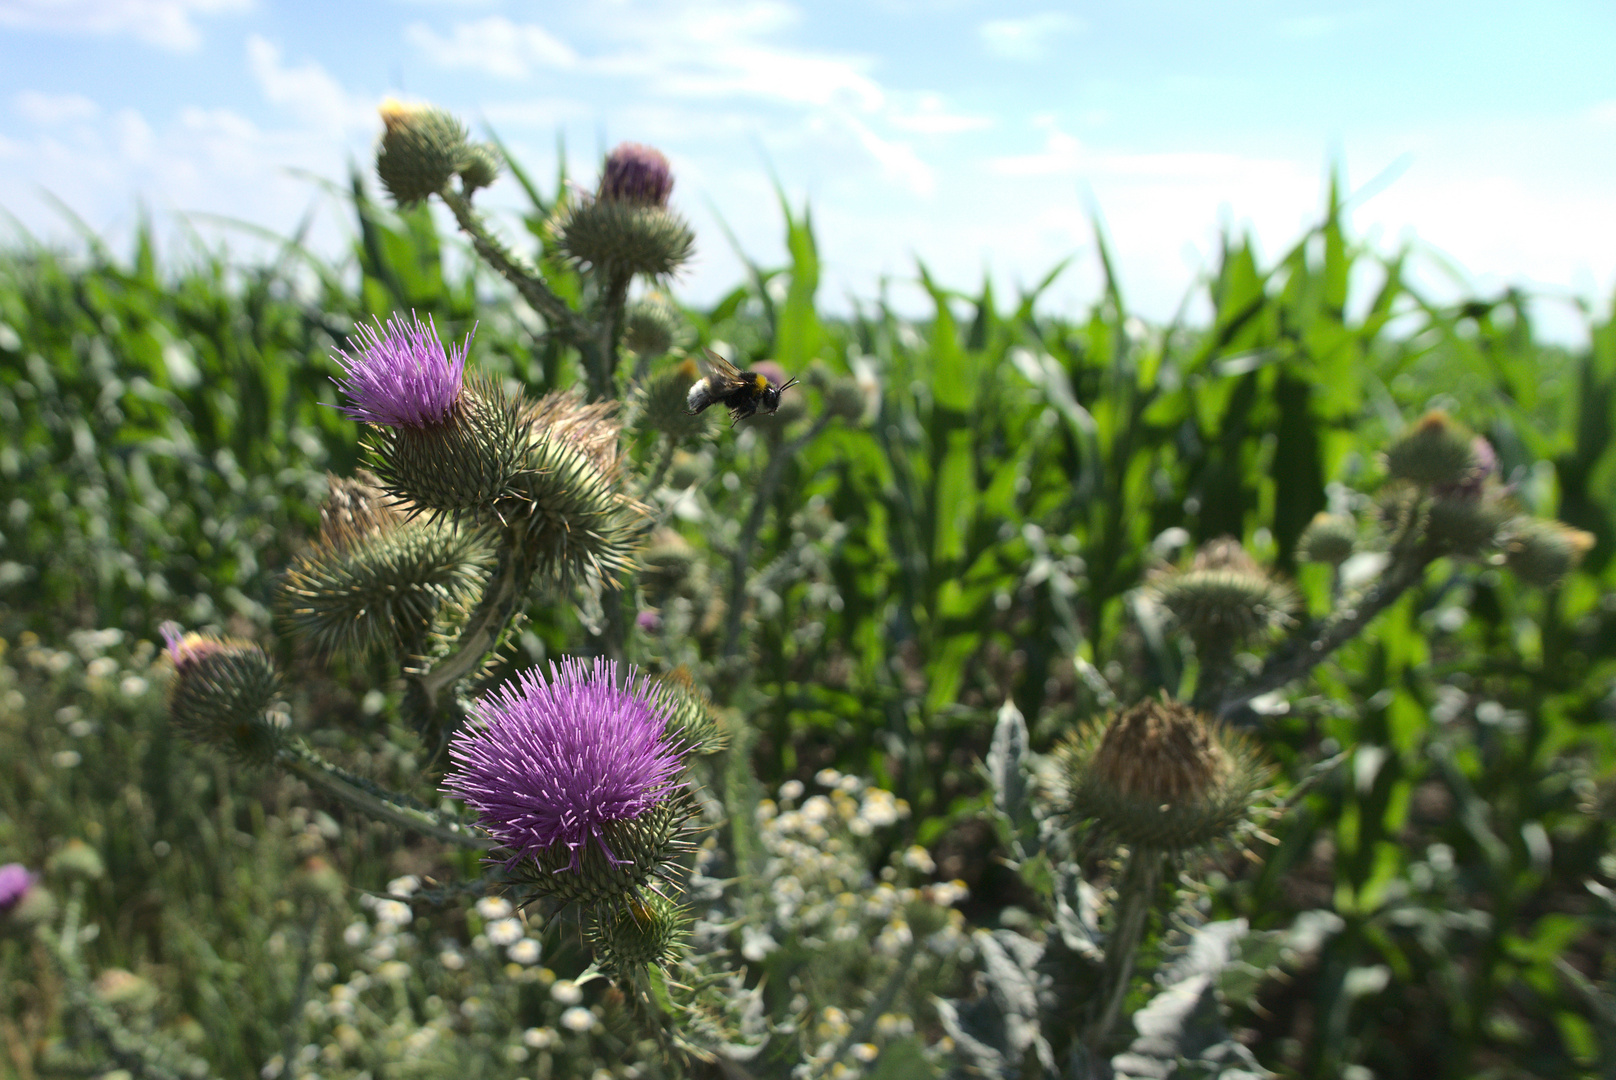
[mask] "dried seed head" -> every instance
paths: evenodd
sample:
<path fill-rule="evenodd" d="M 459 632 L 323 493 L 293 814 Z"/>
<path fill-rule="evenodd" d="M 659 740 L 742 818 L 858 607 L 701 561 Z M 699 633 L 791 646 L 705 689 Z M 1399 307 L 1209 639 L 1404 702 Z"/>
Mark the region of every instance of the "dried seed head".
<path fill-rule="evenodd" d="M 1257 791 L 1265 784 L 1270 772 L 1247 739 L 1215 725 L 1203 715 L 1177 702 L 1149 699 L 1127 709 L 1104 724 L 1091 727 L 1064 745 L 1060 751 L 1066 788 L 1066 810 L 1076 820 L 1091 821 L 1125 843 L 1168 851 L 1196 847 L 1224 838 L 1250 813 Z"/>

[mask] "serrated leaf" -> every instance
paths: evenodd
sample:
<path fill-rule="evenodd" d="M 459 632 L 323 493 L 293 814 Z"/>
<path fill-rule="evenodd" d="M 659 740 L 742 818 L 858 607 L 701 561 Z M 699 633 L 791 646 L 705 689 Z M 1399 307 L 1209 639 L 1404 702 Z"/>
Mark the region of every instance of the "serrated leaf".
<path fill-rule="evenodd" d="M 1012 700 L 1007 699 L 999 711 L 986 760 L 988 775 L 992 788 L 994 805 L 1016 831 L 1031 818 L 1028 797 L 1029 787 L 1024 767 L 1028 751 L 1028 730 L 1023 716 Z"/>

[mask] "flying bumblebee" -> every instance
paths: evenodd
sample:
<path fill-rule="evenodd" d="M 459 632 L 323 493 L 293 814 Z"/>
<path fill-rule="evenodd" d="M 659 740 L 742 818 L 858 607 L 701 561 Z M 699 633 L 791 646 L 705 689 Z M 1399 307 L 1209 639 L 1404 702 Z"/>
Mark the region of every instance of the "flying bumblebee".
<path fill-rule="evenodd" d="M 778 410 L 782 393 L 799 383 L 796 377 L 777 387 L 762 373 L 750 371 L 742 372 L 727 360 L 710 350 L 704 350 L 710 372 L 691 386 L 687 399 L 688 413 L 698 414 L 712 404 L 721 404 L 729 410 L 733 426 L 737 422 L 762 410 L 772 415 Z"/>

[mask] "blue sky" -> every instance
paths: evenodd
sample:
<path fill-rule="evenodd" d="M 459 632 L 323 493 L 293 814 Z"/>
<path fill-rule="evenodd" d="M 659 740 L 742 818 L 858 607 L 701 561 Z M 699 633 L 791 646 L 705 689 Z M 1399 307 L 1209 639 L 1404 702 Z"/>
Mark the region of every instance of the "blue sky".
<path fill-rule="evenodd" d="M 692 302 L 709 301 L 739 281 L 739 265 L 716 223 L 719 214 L 756 259 L 783 257 L 774 175 L 795 202 L 811 202 L 826 266 L 825 301 L 868 295 L 888 276 L 900 300 L 920 258 L 947 284 L 974 289 L 985 271 L 1005 290 L 1076 254 L 1051 300 L 1076 307 L 1098 294 L 1090 212 L 1098 208 L 1118 254 L 1126 295 L 1144 316 L 1166 319 L 1205 269 L 1223 224 L 1251 230 L 1274 258 L 1317 216 L 1332 165 L 1355 190 L 1383 178 L 1353 209 L 1354 228 L 1384 250 L 1412 239 L 1434 254 L 1424 273 L 1440 288 L 1439 256 L 1465 269 L 1468 286 L 1490 292 L 1511 283 L 1604 305 L 1616 281 L 1616 5 L 1605 3 L 1310 3 L 1131 0 L 1127 3 L 835 2 L 640 0 L 520 4 L 486 0 L 0 0 L 0 205 L 38 236 L 71 235 L 41 191 L 53 192 L 99 230 L 126 235 L 144 204 L 168 231 L 185 215 L 226 214 L 286 232 L 316 206 L 315 242 L 333 252 L 345 242 L 348 221 L 304 174 L 343 179 L 349 161 L 367 162 L 379 125 L 374 108 L 386 94 L 441 104 L 496 130 L 539 177 L 554 176 L 558 132 L 580 177 L 591 178 L 601 151 L 626 138 L 663 147 L 677 167 L 676 203 L 697 225 L 701 256 L 677 287 Z M 1558 298 L 1541 309 L 1558 335 L 1576 335 Z M 509 179 L 484 197 L 495 209 L 519 203 Z"/>

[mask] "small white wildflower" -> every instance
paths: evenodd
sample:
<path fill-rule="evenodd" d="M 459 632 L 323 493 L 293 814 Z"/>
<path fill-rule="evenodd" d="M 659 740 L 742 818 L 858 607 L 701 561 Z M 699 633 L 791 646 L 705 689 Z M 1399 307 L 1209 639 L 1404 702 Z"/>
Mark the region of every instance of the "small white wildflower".
<path fill-rule="evenodd" d="M 610 1070 L 603 1068 L 597 1068 L 591 1075 L 590 1080 L 616 1080 Z"/>
<path fill-rule="evenodd" d="M 561 1025 L 571 1031 L 581 1033 L 590 1030 L 596 1022 L 593 1014 L 587 1009 L 580 1006 L 573 1006 L 564 1011 L 559 1020 Z"/>
<path fill-rule="evenodd" d="M 969 897 L 969 889 L 964 882 L 957 879 L 951 882 L 931 884 L 922 892 L 932 903 L 942 907 L 950 907 Z"/>
<path fill-rule="evenodd" d="M 925 847 L 917 844 L 907 848 L 903 854 L 902 859 L 904 865 L 923 874 L 933 874 L 936 869 L 935 861 Z"/>
<path fill-rule="evenodd" d="M 562 979 L 555 982 L 551 988 L 551 995 L 560 1005 L 577 1005 L 583 998 L 583 991 L 572 979 Z"/>
<path fill-rule="evenodd" d="M 119 687 L 121 692 L 128 697 L 138 697 L 144 694 L 148 688 L 148 681 L 139 675 L 129 674 L 122 679 Z"/>
<path fill-rule="evenodd" d="M 343 936 L 345 943 L 351 947 L 357 947 L 363 943 L 369 933 L 369 925 L 362 921 L 356 921 L 344 929 Z"/>
<path fill-rule="evenodd" d="M 439 954 L 438 958 L 441 965 L 448 970 L 455 971 L 462 969 L 465 965 L 465 957 L 456 949 L 444 949 Z"/>
<path fill-rule="evenodd" d="M 104 679 L 109 678 L 119 669 L 116 661 L 108 657 L 99 657 L 90 661 L 85 670 L 87 676 L 92 679 Z"/>
<path fill-rule="evenodd" d="M 906 1036 L 913 1033 L 914 1027 L 912 1019 L 902 1014 L 886 1013 L 878 1017 L 875 1026 L 876 1033 L 884 1039 L 892 1039 Z"/>
<path fill-rule="evenodd" d="M 793 779 L 785 782 L 780 786 L 779 791 L 780 798 L 784 800 L 796 800 L 803 795 L 805 788 L 801 781 Z"/>
<path fill-rule="evenodd" d="M 315 982 L 324 985 L 334 979 L 337 971 L 336 966 L 328 962 L 323 961 L 314 965 L 311 971 L 311 975 Z"/>
<path fill-rule="evenodd" d="M 742 929 L 743 941 L 741 951 L 744 958 L 753 963 L 760 962 L 779 947 L 778 942 L 764 929 L 745 925 Z"/>
<path fill-rule="evenodd" d="M 81 763 L 82 758 L 79 752 L 74 750 L 65 750 L 56 752 L 52 756 L 52 762 L 56 767 L 65 769 L 75 767 Z"/>
<path fill-rule="evenodd" d="M 859 1043 L 852 1047 L 852 1056 L 859 1062 L 867 1064 L 874 1061 L 879 1055 L 879 1048 L 871 1043 Z"/>
<path fill-rule="evenodd" d="M 278 1080 L 285 1068 L 285 1060 L 282 1055 L 277 1054 L 272 1057 L 260 1068 L 259 1075 L 262 1080 Z"/>
<path fill-rule="evenodd" d="M 548 1027 L 530 1027 L 524 1031 L 522 1038 L 524 1043 L 529 1047 L 535 1049 L 544 1049 L 554 1044 L 558 1037 L 558 1033 Z"/>
<path fill-rule="evenodd" d="M 378 942 L 367 951 L 367 955 L 372 959 L 379 962 L 392 960 L 396 953 L 396 945 L 391 939 L 385 939 Z"/>
<path fill-rule="evenodd" d="M 393 983 L 403 982 L 407 979 L 411 971 L 410 966 L 402 961 L 392 960 L 381 965 L 377 970 L 377 977 L 386 982 Z"/>
<path fill-rule="evenodd" d="M 900 816 L 899 803 L 891 793 L 880 789 L 873 789 L 866 795 L 860 810 L 860 816 L 875 827 L 885 827 L 896 823 Z"/>
<path fill-rule="evenodd" d="M 849 775 L 845 775 L 838 781 L 837 786 L 841 791 L 850 794 L 857 794 L 864 786 L 864 781 L 857 776 Z"/>
<path fill-rule="evenodd" d="M 419 877 L 412 875 L 404 875 L 390 881 L 387 886 L 387 892 L 392 895 L 402 897 L 408 897 L 417 891 L 421 885 Z"/>
<path fill-rule="evenodd" d="M 509 1061 L 515 1063 L 520 1063 L 526 1060 L 530 1054 L 526 1047 L 519 1045 L 513 1045 L 506 1048 L 506 1056 Z"/>
<path fill-rule="evenodd" d="M 486 920 L 492 920 L 501 919 L 511 914 L 514 909 L 509 901 L 502 897 L 488 896 L 476 902 L 475 909 L 478 915 Z"/>
<path fill-rule="evenodd" d="M 495 946 L 506 946 L 514 943 L 524 936 L 524 927 L 520 920 L 515 918 L 501 918 L 489 924 L 485 931 L 488 941 Z"/>
<path fill-rule="evenodd" d="M 523 965 L 531 965 L 537 962 L 541 957 L 541 946 L 537 940 L 530 938 L 525 938 L 509 946 L 507 954 L 511 960 Z"/>
<path fill-rule="evenodd" d="M 384 899 L 377 902 L 374 908 L 377 920 L 381 923 L 396 927 L 408 925 L 413 920 L 413 913 L 409 904 L 401 900 L 391 899 Z"/>
<path fill-rule="evenodd" d="M 825 796 L 815 795 L 804 801 L 800 812 L 803 819 L 812 824 L 818 824 L 830 818 L 833 812 L 832 804 Z"/>
<path fill-rule="evenodd" d="M 817 772 L 814 777 L 815 781 L 822 786 L 828 788 L 833 787 L 840 781 L 842 774 L 838 771 L 832 768 L 826 768 Z"/>
<path fill-rule="evenodd" d="M 913 942 L 913 933 L 908 924 L 900 920 L 896 920 L 881 930 L 876 939 L 875 946 L 877 951 L 887 955 L 895 955 Z"/>

